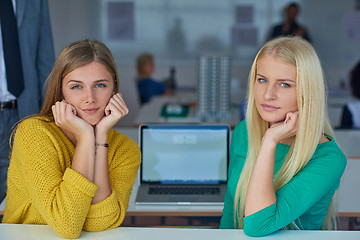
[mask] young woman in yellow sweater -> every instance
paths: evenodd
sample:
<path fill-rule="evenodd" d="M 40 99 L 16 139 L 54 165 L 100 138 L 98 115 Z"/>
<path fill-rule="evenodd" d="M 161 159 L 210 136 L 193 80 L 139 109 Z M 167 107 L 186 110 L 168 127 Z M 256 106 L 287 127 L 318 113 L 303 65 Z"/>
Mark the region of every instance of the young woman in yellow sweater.
<path fill-rule="evenodd" d="M 24 120 L 19 123 L 14 133 L 11 159 L 8 174 L 8 189 L 3 223 L 48 224 L 59 235 L 66 238 L 78 238 L 83 229 L 87 231 L 100 231 L 117 227 L 121 224 L 125 216 L 131 191 L 141 159 L 139 149 L 136 143 L 126 136 L 111 129 L 115 124 L 128 113 L 128 109 L 120 93 L 117 93 L 119 83 L 116 65 L 109 49 L 102 43 L 95 41 L 83 40 L 69 44 L 63 49 L 56 61 L 53 69 L 47 80 L 47 91 L 45 101 L 40 113 Z"/>

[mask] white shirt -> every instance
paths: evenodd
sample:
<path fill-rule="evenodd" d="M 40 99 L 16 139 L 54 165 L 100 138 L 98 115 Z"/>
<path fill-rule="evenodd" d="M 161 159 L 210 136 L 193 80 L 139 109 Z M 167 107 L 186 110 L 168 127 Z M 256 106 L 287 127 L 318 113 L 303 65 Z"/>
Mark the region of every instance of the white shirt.
<path fill-rule="evenodd" d="M 9 92 L 8 89 L 6 76 L 5 65 L 4 53 L 3 49 L 3 45 L 1 29 L 1 23 L 0 26 L 0 102 L 4 102 L 9 101 L 16 99 L 16 97 Z M 16 15 L 16 1 L 14 0 L 12 0 L 13 8 L 14 8 L 14 12 Z"/>

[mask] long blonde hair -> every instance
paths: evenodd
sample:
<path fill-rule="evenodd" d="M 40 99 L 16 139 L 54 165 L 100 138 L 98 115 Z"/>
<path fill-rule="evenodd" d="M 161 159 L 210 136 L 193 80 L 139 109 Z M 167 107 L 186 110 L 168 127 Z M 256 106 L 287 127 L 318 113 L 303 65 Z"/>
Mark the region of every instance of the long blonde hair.
<path fill-rule="evenodd" d="M 291 180 L 297 173 L 303 169 L 313 155 L 322 135 L 326 134 L 333 137 L 333 132 L 328 119 L 326 108 L 325 86 L 322 68 L 318 57 L 312 46 L 306 41 L 298 37 L 280 37 L 267 42 L 260 50 L 256 56 L 251 68 L 249 76 L 248 89 L 248 102 L 246 118 L 248 137 L 248 151 L 246 161 L 237 185 L 234 202 L 234 226 L 242 229 L 247 189 L 256 158 L 260 149 L 262 138 L 269 127 L 269 123 L 263 120 L 256 109 L 254 95 L 254 87 L 256 72 L 257 61 L 264 56 L 273 56 L 288 64 L 295 66 L 297 70 L 296 86 L 297 102 L 299 115 L 298 124 L 298 130 L 293 143 L 290 148 L 283 165 L 278 171 L 274 180 L 274 190 L 277 191 Z M 327 229 L 333 229 L 335 226 L 333 204 L 330 204 L 328 212 L 323 224 L 322 228 Z M 298 228 L 294 222 L 286 227 L 289 228 Z"/>

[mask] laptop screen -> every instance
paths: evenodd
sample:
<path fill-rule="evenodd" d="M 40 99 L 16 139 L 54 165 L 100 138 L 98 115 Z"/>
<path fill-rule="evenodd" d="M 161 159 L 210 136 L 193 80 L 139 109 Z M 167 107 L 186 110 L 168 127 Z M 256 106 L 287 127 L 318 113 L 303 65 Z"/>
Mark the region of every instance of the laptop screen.
<path fill-rule="evenodd" d="M 142 125 L 140 128 L 140 141 L 142 155 L 141 182 L 169 184 L 212 184 L 225 183 L 227 180 L 227 171 L 229 152 L 229 126 L 221 125 L 216 125 L 208 126 L 202 125 L 192 126 L 184 125 L 179 126 L 167 125 Z"/>

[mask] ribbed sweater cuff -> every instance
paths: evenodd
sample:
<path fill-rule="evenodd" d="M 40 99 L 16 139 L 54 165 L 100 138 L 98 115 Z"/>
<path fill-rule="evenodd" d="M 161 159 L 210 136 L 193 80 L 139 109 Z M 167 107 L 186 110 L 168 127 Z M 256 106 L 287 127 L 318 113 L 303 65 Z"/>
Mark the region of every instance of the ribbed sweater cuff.
<path fill-rule="evenodd" d="M 70 168 L 67 168 L 63 176 L 63 180 L 71 185 L 78 190 L 92 198 L 93 197 L 94 197 L 98 188 L 99 187 L 95 184 L 86 179 L 86 178 L 76 171 Z"/>
<path fill-rule="evenodd" d="M 117 200 L 115 192 L 113 191 L 110 196 L 103 200 L 97 203 L 91 205 L 87 218 L 97 218 L 110 215 L 111 214 L 118 211 L 119 207 L 123 207 L 121 206 L 119 206 L 118 200 Z"/>

